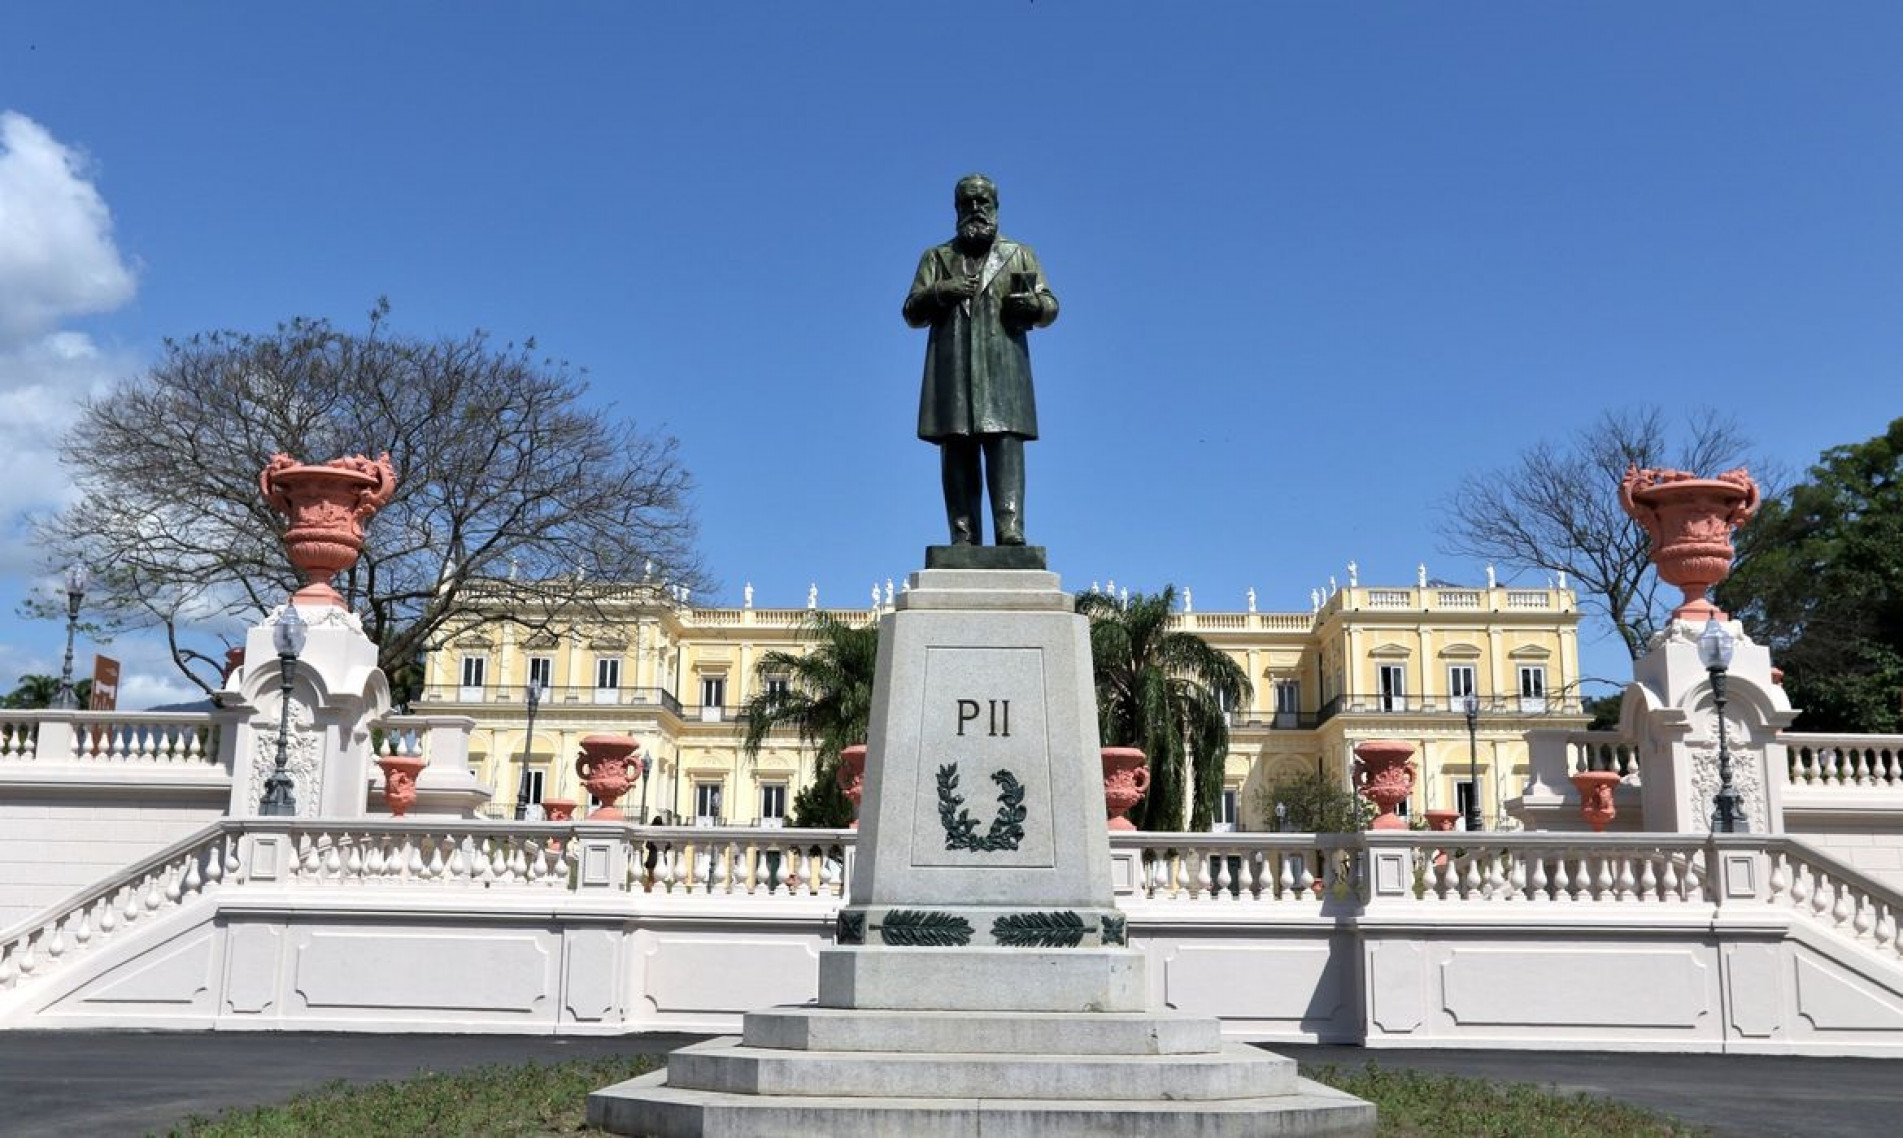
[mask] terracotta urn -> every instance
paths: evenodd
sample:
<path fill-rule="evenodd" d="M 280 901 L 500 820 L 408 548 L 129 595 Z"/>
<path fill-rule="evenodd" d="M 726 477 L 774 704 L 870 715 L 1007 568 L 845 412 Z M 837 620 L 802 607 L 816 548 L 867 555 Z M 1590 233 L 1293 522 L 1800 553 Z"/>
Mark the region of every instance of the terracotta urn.
<path fill-rule="evenodd" d="M 1581 817 L 1597 832 L 1603 832 L 1616 815 L 1614 791 L 1621 781 L 1619 774 L 1613 771 L 1583 771 L 1571 775 L 1571 780 L 1581 796 Z"/>
<path fill-rule="evenodd" d="M 1354 749 L 1357 761 L 1354 771 L 1355 789 L 1379 808 L 1370 828 L 1405 830 L 1408 826 L 1398 813 L 1398 806 L 1410 796 L 1415 773 L 1410 759 L 1415 749 L 1413 745 L 1399 740 L 1369 740 L 1356 745 Z"/>
<path fill-rule="evenodd" d="M 378 759 L 377 764 L 384 773 L 383 797 L 393 816 L 403 817 L 417 799 L 417 778 L 426 763 L 423 758 L 412 756 L 392 756 Z"/>
<path fill-rule="evenodd" d="M 1671 614 L 1674 619 L 1702 622 L 1708 619 L 1727 620 L 1727 615 L 1708 600 L 1706 592 L 1728 576 L 1734 554 L 1731 533 L 1754 517 L 1760 503 L 1760 488 L 1743 467 L 1707 479 L 1672 469 L 1641 468 L 1630 466 L 1620 485 L 1620 502 L 1625 511 L 1646 530 L 1651 546 L 1651 558 L 1661 579 L 1682 589 L 1685 601 Z"/>
<path fill-rule="evenodd" d="M 260 489 L 267 504 L 290 519 L 283 539 L 290 559 L 306 582 L 291 598 L 298 605 L 344 607 L 343 599 L 329 583 L 332 577 L 354 565 L 363 547 L 363 525 L 368 518 L 391 500 L 397 481 L 387 453 L 374 461 L 358 454 L 319 465 L 306 465 L 283 453 L 274 455 L 260 473 Z"/>
<path fill-rule="evenodd" d="M 572 800 L 553 798 L 544 798 L 541 803 L 546 821 L 559 822 L 572 820 L 578 803 Z"/>
<path fill-rule="evenodd" d="M 1146 757 L 1140 749 L 1128 747 L 1102 747 L 1101 751 L 1108 829 L 1130 831 L 1137 827 L 1123 815 L 1142 799 L 1149 789 L 1150 779 Z"/>
<path fill-rule="evenodd" d="M 850 828 L 857 829 L 859 825 L 858 817 L 863 794 L 867 748 L 866 744 L 854 744 L 843 749 L 840 753 L 841 760 L 836 773 L 837 785 L 854 806 L 854 818 Z"/>
<path fill-rule="evenodd" d="M 640 776 L 639 760 L 635 757 L 640 749 L 637 741 L 629 736 L 596 734 L 583 737 L 579 743 L 582 753 L 578 756 L 575 768 L 585 788 L 603 804 L 588 814 L 587 819 L 607 821 L 623 820 L 626 816 L 616 806 L 616 802 L 631 791 Z"/>

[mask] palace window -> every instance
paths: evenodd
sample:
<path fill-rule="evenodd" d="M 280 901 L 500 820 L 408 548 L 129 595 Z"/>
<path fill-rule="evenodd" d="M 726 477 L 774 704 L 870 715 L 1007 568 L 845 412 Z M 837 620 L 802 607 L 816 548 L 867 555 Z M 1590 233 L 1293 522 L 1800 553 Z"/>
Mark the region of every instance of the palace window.
<path fill-rule="evenodd" d="M 696 782 L 695 787 L 695 816 L 697 824 L 712 824 L 722 816 L 722 784 L 718 782 Z"/>
<path fill-rule="evenodd" d="M 460 683 L 463 690 L 459 696 L 463 701 L 481 700 L 485 680 L 486 668 L 486 658 L 481 656 L 463 656 L 460 662 Z"/>
<path fill-rule="evenodd" d="M 1473 665 L 1460 664 L 1448 666 L 1448 710 L 1464 713 L 1466 697 L 1476 693 L 1476 673 Z"/>
<path fill-rule="evenodd" d="M 600 703 L 613 703 L 618 701 L 618 691 L 621 680 L 621 659 L 610 657 L 598 657 L 596 661 L 595 678 L 595 702 Z"/>
<path fill-rule="evenodd" d="M 760 818 L 763 825 L 783 824 L 786 816 L 787 798 L 787 786 L 783 783 L 761 784 L 760 791 Z"/>
<path fill-rule="evenodd" d="M 552 686 L 553 659 L 546 656 L 530 656 L 527 662 L 528 685 L 545 692 Z"/>
<path fill-rule="evenodd" d="M 768 676 L 765 681 L 765 694 L 770 701 L 777 702 L 783 701 L 788 695 L 790 689 L 788 676 Z"/>
<path fill-rule="evenodd" d="M 518 800 L 533 803 L 540 803 L 543 797 L 545 770 L 530 768 L 521 772 L 518 787 Z"/>
<path fill-rule="evenodd" d="M 1378 666 L 1378 709 L 1385 712 L 1407 711 L 1406 696 L 1405 666 L 1397 664 L 1383 664 Z"/>
<path fill-rule="evenodd" d="M 722 720 L 725 695 L 725 676 L 703 676 L 701 680 L 700 719 L 704 722 L 718 722 Z"/>
<path fill-rule="evenodd" d="M 1546 710 L 1545 666 L 1533 665 L 1523 665 L 1518 668 L 1520 707 L 1523 712 L 1542 713 Z"/>

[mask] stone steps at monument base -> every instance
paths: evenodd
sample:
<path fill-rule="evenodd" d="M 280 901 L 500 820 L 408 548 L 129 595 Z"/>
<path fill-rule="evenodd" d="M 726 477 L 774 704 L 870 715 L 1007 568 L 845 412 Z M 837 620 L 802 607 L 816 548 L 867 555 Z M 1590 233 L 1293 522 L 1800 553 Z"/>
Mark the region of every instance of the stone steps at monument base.
<path fill-rule="evenodd" d="M 842 1052 L 779 1050 L 745 1046 L 732 1036 L 680 1048 L 668 1057 L 669 1084 L 677 1088 L 761 1096 L 1038 1099 L 1207 1101 L 1292 1093 L 1297 1081 L 1295 1062 L 1243 1044 L 1228 1044 L 1216 1052 L 1168 1055 L 993 1054 L 976 1050 L 983 1040 L 970 1040 L 960 1052 Z"/>
<path fill-rule="evenodd" d="M 826 946 L 819 951 L 818 1002 L 822 1007 L 926 1011 L 953 1008 L 970 1011 L 1103 1013 L 1147 1011 L 1150 995 L 1143 952 L 1125 948 L 1018 949 L 988 946 L 952 947 Z"/>
<path fill-rule="evenodd" d="M 1213 1017 L 1174 1012 L 1100 1013 L 961 1011 L 904 1011 L 797 1006 L 750 1012 L 744 1016 L 742 1041 L 748 1047 L 843 1052 L 878 1051 L 956 1052 L 981 1039 L 984 1052 L 995 1054 L 1148 1055 L 1212 1053 L 1222 1048 L 1221 1022 Z"/>
<path fill-rule="evenodd" d="M 1297 1080 L 1292 1093 L 1206 1102 L 1161 1101 L 1031 1100 L 1000 1098 L 835 1098 L 808 1096 L 748 1096 L 668 1086 L 666 1070 L 597 1091 L 588 1100 L 588 1123 L 614 1133 L 669 1138 L 891 1138 L 1082 1138 L 1086 1136 L 1128 1136 L 1132 1138 L 1276 1138 L 1283 1135 L 1322 1138 L 1374 1135 L 1376 1118 L 1374 1105 L 1305 1079 Z"/>

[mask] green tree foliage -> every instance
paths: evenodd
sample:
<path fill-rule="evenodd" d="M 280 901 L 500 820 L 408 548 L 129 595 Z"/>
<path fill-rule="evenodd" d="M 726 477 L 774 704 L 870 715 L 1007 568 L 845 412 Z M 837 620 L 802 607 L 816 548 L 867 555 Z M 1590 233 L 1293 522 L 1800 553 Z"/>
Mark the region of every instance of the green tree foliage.
<path fill-rule="evenodd" d="M 1258 807 L 1273 823 L 1284 822 L 1290 831 L 1305 833 L 1339 833 L 1365 830 L 1377 812 L 1374 804 L 1324 772 L 1308 772 L 1292 781 L 1265 787 L 1258 794 Z M 1275 807 L 1279 804 L 1286 808 L 1284 818 L 1278 821 Z"/>
<path fill-rule="evenodd" d="M 1220 804 L 1229 732 L 1225 707 L 1241 707 L 1253 693 L 1249 679 L 1241 665 L 1197 636 L 1172 629 L 1173 586 L 1153 595 L 1135 593 L 1125 602 L 1100 593 L 1083 593 L 1077 597 L 1077 611 L 1089 618 L 1102 745 L 1138 747 L 1148 756 L 1151 781 L 1149 793 L 1129 814 L 1140 830 L 1180 830 L 1186 797 L 1191 802 L 1189 829 L 1208 830 Z"/>
<path fill-rule="evenodd" d="M 1744 621 L 1754 638 L 1768 644 L 1793 704 L 1803 712 L 1796 726 L 1802 730 L 1892 733 L 1903 728 L 1898 699 L 1903 699 L 1903 419 L 1897 419 L 1880 435 L 1865 442 L 1831 448 L 1788 493 L 1766 501 L 1758 518 L 1738 532 L 1739 559 L 1731 577 L 1718 588 L 1718 602 Z"/>
<path fill-rule="evenodd" d="M 745 726 L 741 749 L 749 759 L 757 758 L 771 731 L 792 728 L 803 742 L 816 746 L 820 753 L 813 782 L 795 794 L 792 822 L 797 826 L 833 827 L 849 825 L 853 816 L 852 804 L 836 784 L 840 750 L 867 740 L 879 635 L 876 623 L 854 627 L 824 612 L 815 612 L 800 635 L 812 646 L 807 652 L 769 651 L 755 664 L 755 692 L 742 707 Z M 784 679 L 788 682 L 782 695 L 768 689 L 768 679 Z"/>
<path fill-rule="evenodd" d="M 59 679 L 56 675 L 28 674 L 19 677 L 19 683 L 13 691 L 0 698 L 0 707 L 11 709 L 44 709 L 52 707 L 59 690 Z M 92 681 L 88 678 L 76 681 L 74 685 L 78 707 L 83 710 L 90 704 Z"/>

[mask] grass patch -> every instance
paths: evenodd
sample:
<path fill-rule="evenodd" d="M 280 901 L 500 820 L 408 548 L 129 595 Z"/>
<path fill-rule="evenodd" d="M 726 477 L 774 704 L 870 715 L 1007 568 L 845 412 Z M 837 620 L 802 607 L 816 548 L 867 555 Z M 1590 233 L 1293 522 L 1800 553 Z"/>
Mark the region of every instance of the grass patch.
<path fill-rule="evenodd" d="M 399 1081 L 360 1086 L 336 1082 L 299 1095 L 284 1105 L 226 1110 L 215 1118 L 192 1117 L 170 1131 L 174 1138 L 266 1138 L 270 1136 L 424 1136 L 428 1138 L 460 1138 L 465 1135 L 500 1136 L 589 1133 L 585 1120 L 588 1093 L 648 1071 L 656 1064 L 650 1056 L 630 1056 L 572 1060 L 553 1065 L 485 1066 L 454 1073 L 430 1073 Z"/>
<path fill-rule="evenodd" d="M 1688 1138 L 1709 1133 L 1650 1111 L 1583 1093 L 1565 1096 L 1530 1084 L 1500 1084 L 1481 1079 L 1399 1068 L 1383 1069 L 1371 1063 L 1358 1070 L 1344 1070 L 1331 1065 L 1302 1071 L 1308 1078 L 1376 1103 L 1381 1138 L 1504 1138 L 1520 1136 L 1543 1138 Z"/>
<path fill-rule="evenodd" d="M 301 1094 L 284 1105 L 228 1110 L 213 1119 L 193 1117 L 172 1130 L 173 1138 L 256 1138 L 349 1135 L 353 1138 L 557 1135 L 592 1133 L 585 1121 L 585 1098 L 590 1092 L 648 1071 L 657 1063 L 651 1056 L 572 1060 L 554 1065 L 488 1066 L 451 1074 L 431 1073 L 400 1081 L 361 1086 L 336 1083 Z M 1356 1071 L 1328 1065 L 1302 1071 L 1311 1078 L 1376 1103 L 1383 1138 L 1685 1138 L 1709 1133 L 1642 1109 L 1583 1094 L 1566 1096 L 1528 1084 L 1500 1084 L 1474 1078 L 1368 1065 Z"/>

